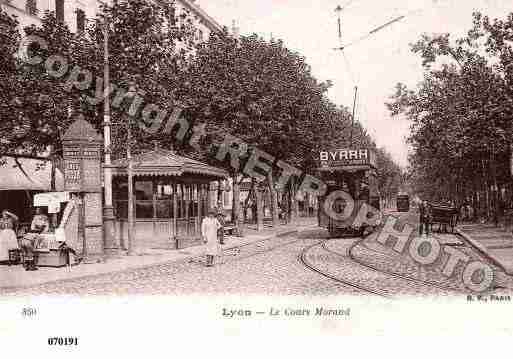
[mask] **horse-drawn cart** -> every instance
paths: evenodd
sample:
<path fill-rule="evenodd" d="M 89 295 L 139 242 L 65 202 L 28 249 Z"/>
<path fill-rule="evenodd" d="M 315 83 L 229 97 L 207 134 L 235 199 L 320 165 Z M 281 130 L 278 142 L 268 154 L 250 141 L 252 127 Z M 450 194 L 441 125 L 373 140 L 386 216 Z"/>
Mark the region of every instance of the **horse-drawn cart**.
<path fill-rule="evenodd" d="M 438 231 L 441 232 L 448 232 L 448 227 L 452 228 L 451 229 L 451 233 L 454 233 L 454 229 L 457 224 L 459 213 L 458 208 L 446 205 L 434 204 L 430 204 L 431 210 L 431 225 L 435 224 L 439 224 Z"/>

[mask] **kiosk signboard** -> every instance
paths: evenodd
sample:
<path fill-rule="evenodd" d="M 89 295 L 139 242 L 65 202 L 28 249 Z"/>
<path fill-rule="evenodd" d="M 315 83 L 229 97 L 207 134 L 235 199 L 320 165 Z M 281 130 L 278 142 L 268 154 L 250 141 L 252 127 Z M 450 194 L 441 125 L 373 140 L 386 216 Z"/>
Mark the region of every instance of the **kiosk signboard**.
<path fill-rule="evenodd" d="M 91 125 L 82 119 L 78 119 L 68 130 L 63 139 L 63 145 L 64 149 L 63 153 L 65 168 L 64 166 L 65 189 L 72 192 L 101 192 L 102 183 L 101 182 L 101 156 L 102 140 Z"/>

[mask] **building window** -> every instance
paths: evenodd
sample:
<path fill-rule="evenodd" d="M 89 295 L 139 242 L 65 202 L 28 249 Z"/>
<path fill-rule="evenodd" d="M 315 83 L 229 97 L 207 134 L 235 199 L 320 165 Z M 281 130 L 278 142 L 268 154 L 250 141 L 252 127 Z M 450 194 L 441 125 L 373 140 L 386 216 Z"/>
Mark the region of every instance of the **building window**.
<path fill-rule="evenodd" d="M 83 10 L 79 9 L 76 10 L 77 20 L 77 32 L 83 32 L 85 29 L 85 13 Z"/>
<path fill-rule="evenodd" d="M 64 22 L 64 0 L 56 0 L 55 2 L 56 20 L 60 22 Z"/>
<path fill-rule="evenodd" d="M 38 10 L 37 7 L 37 1 L 35 0 L 27 0 L 26 3 L 26 11 L 31 15 L 37 15 Z"/>

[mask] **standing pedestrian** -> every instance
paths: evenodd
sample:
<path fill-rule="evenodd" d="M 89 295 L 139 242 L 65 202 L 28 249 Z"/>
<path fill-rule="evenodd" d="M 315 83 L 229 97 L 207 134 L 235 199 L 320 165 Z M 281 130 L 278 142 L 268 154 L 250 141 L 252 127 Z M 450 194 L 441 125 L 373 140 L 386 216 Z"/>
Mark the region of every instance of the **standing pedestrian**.
<path fill-rule="evenodd" d="M 501 221 L 504 217 L 505 209 L 506 207 L 505 202 L 502 198 L 500 196 L 497 202 L 497 208 L 495 218 L 495 226 L 497 227 L 500 223 Z"/>
<path fill-rule="evenodd" d="M 425 200 L 423 201 L 422 201 L 419 207 L 419 220 L 420 224 L 419 231 L 420 236 L 422 236 L 424 231 L 427 237 L 429 235 L 431 218 L 431 209 L 427 201 Z"/>
<path fill-rule="evenodd" d="M 462 221 L 466 221 L 467 219 L 466 207 L 466 203 L 464 203 L 459 209 L 459 219 Z"/>
<path fill-rule="evenodd" d="M 18 248 L 18 244 L 17 237 L 15 231 L 15 224 L 18 220 L 18 217 L 14 214 L 4 209 L 1 214 L 0 221 L 0 261 L 5 261 L 9 260 L 9 250 L 16 249 Z"/>
<path fill-rule="evenodd" d="M 469 220 L 473 222 L 475 219 L 475 212 L 474 207 L 470 204 L 468 204 L 467 207 L 467 211 Z"/>
<path fill-rule="evenodd" d="M 206 262 L 206 266 L 211 267 L 214 263 L 214 257 L 220 255 L 221 250 L 220 245 L 218 239 L 218 230 L 222 227 L 216 217 L 216 210 L 210 209 L 208 212 L 208 216 L 203 219 L 201 227 L 201 231 L 203 239 L 205 246 Z"/>

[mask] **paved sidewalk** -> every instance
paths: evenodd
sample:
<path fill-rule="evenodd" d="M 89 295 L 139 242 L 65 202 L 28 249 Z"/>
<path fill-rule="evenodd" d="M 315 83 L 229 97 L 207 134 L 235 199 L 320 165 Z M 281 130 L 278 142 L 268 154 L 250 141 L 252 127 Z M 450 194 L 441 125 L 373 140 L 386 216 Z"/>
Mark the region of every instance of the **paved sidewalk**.
<path fill-rule="evenodd" d="M 82 264 L 72 267 L 71 271 L 67 268 L 54 268 L 40 267 L 38 271 L 25 271 L 21 265 L 12 266 L 0 265 L 0 288 L 26 287 L 49 282 L 83 277 L 145 267 L 170 262 L 188 260 L 203 255 L 203 246 L 196 246 L 178 250 L 156 249 L 145 249 L 135 256 L 123 256 L 109 257 L 105 262 L 90 264 Z M 281 225 L 276 229 L 266 225 L 263 231 L 258 232 L 250 225 L 244 232 L 244 237 L 225 236 L 225 243 L 222 247 L 223 251 L 276 237 L 285 236 L 305 229 L 317 227 L 317 218 L 301 218 L 295 224 Z"/>
<path fill-rule="evenodd" d="M 460 224 L 458 228 L 459 233 L 469 242 L 496 265 L 509 275 L 513 275 L 513 236 L 511 232 L 507 232 L 502 228 L 487 224 Z"/>

